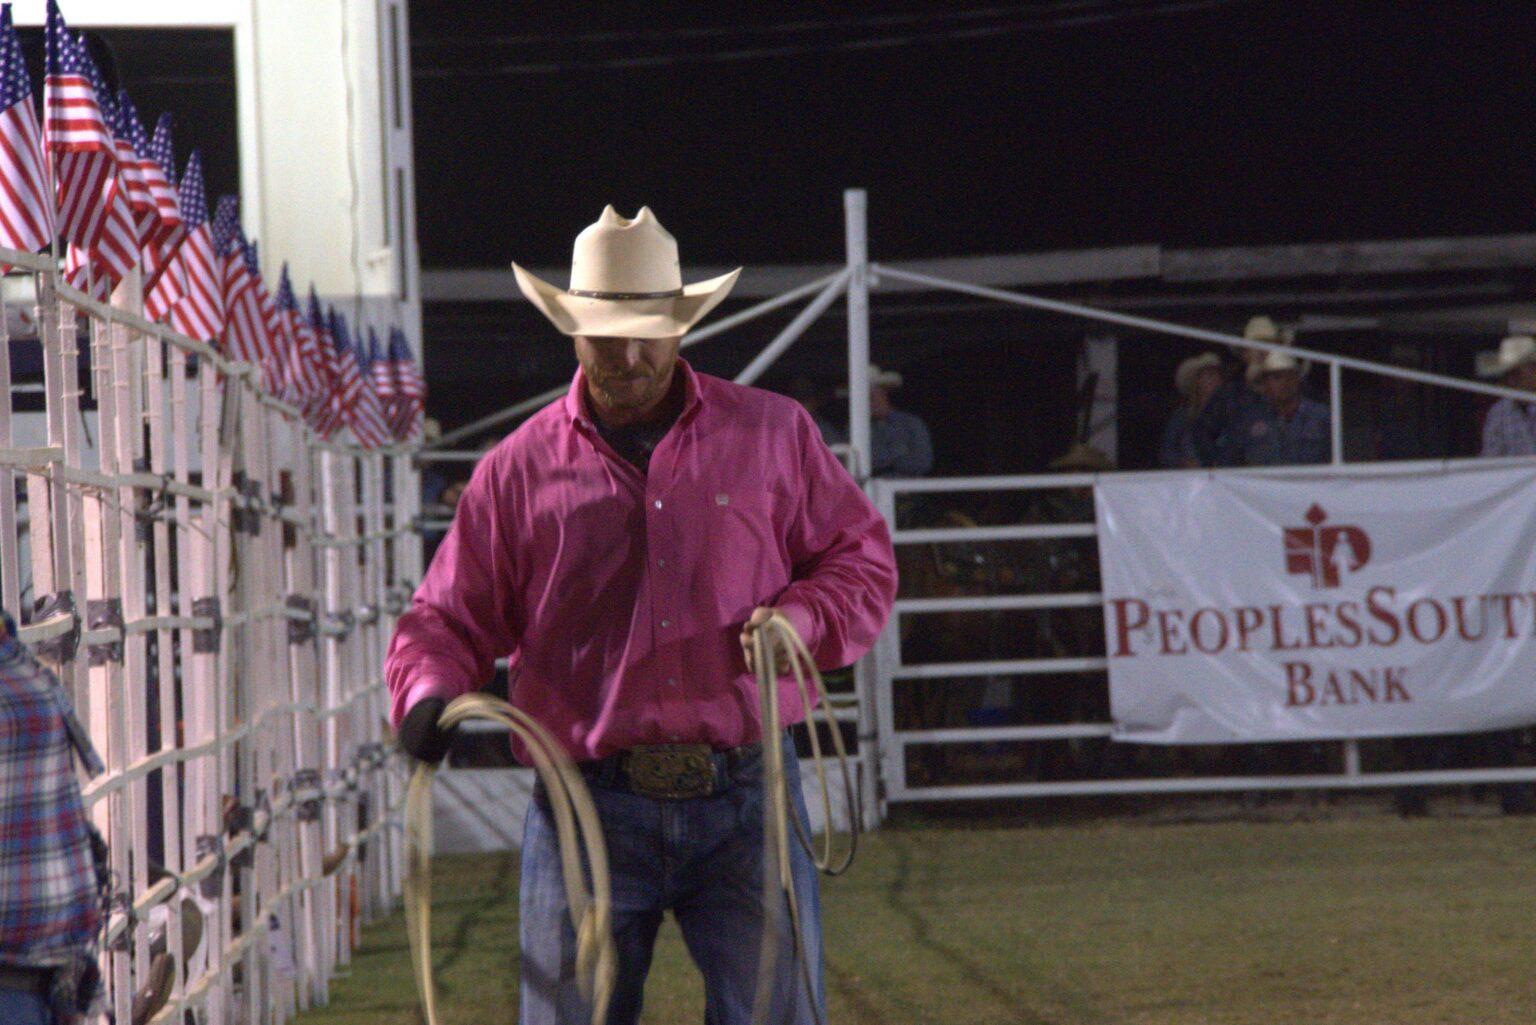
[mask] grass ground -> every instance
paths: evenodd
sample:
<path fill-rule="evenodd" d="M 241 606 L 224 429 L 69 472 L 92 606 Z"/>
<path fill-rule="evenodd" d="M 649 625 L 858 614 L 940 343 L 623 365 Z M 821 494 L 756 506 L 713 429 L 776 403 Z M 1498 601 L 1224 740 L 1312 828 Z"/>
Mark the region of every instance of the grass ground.
<path fill-rule="evenodd" d="M 1104 824 L 1025 829 L 895 828 L 871 836 L 849 876 L 824 881 L 831 1025 L 1327 1025 L 1530 1024 L 1536 1017 L 1536 820 L 1487 818 L 1398 819 L 1373 817 L 1348 821 L 1166 825 Z M 505 855 L 438 859 L 435 872 L 434 943 L 444 1025 L 499 1025 L 516 1022 L 516 861 Z M 332 1005 L 301 1018 L 302 1025 L 417 1025 L 402 921 L 398 915 L 368 930 L 349 976 L 334 984 Z M 657 1025 L 703 1021 L 699 980 L 669 922 L 651 971 L 644 1022 Z"/>

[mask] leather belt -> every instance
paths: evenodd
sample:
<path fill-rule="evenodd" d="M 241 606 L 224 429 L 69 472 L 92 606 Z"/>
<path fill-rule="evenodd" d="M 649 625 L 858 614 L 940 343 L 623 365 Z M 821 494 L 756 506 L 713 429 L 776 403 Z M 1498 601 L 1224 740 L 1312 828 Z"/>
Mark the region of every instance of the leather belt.
<path fill-rule="evenodd" d="M 658 799 L 677 800 L 710 796 L 721 792 L 729 786 L 733 770 L 742 763 L 761 754 L 761 744 L 755 743 L 718 751 L 706 744 L 679 744 L 641 745 L 597 760 L 577 764 L 584 776 L 595 785 L 615 789 L 624 789 L 639 795 Z"/>
<path fill-rule="evenodd" d="M 23 967 L 0 964 L 0 990 L 18 991 L 34 995 L 46 995 L 50 991 L 54 968 Z"/>

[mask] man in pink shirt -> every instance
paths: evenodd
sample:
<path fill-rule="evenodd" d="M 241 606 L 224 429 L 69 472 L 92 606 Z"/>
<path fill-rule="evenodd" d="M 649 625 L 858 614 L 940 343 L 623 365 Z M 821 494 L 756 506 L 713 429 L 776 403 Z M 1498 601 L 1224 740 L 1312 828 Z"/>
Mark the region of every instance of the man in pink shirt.
<path fill-rule="evenodd" d="M 675 242 L 646 207 L 631 221 L 608 209 L 576 239 L 570 290 L 557 289 L 514 265 L 522 291 L 574 344 L 579 366 L 568 394 L 535 415 L 481 460 L 458 506 L 455 520 L 392 641 L 385 669 L 401 744 L 419 759 L 440 760 L 451 741 L 435 724 L 446 702 L 487 682 L 497 657 L 509 657 L 510 700 L 544 724 L 582 767 L 599 809 L 609 849 L 619 970 L 608 1022 L 636 1022 L 656 931 L 671 909 L 706 983 L 707 1022 L 729 1025 L 750 1021 L 765 912 L 760 899 L 762 872 L 761 732 L 747 651 L 752 631 L 777 609 L 790 619 L 824 670 L 850 664 L 869 649 L 889 615 L 897 583 L 887 525 L 825 445 L 811 417 L 794 400 L 696 373 L 678 355 L 681 336 L 724 297 L 740 272 L 682 287 Z M 548 804 L 537 794 L 525 824 L 520 885 L 523 1025 L 574 1025 L 591 1017 L 575 984 L 575 950 Z M 772 1022 L 811 1023 L 823 1001 L 818 883 L 807 853 L 795 845 L 792 869 L 805 923 L 798 956 L 810 970 L 804 986 L 792 936 L 781 934 Z M 785 736 L 767 739 L 785 745 L 794 812 L 805 822 L 792 743 Z M 806 717 L 792 680 L 780 679 L 785 723 Z"/>

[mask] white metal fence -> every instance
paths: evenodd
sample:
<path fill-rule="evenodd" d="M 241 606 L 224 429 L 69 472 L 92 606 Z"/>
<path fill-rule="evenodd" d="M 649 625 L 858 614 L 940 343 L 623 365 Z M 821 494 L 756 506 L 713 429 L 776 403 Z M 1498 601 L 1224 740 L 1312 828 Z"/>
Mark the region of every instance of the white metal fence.
<path fill-rule="evenodd" d="M 19 632 L 59 673 L 108 768 L 84 788 L 89 814 L 109 843 L 114 892 L 102 960 L 114 1020 L 128 1023 L 134 991 L 146 982 L 156 952 L 176 965 L 172 998 L 152 1021 L 180 1024 L 187 1008 L 206 1022 L 279 1022 L 326 998 L 329 981 L 349 959 L 357 925 L 391 906 L 402 885 L 402 849 L 394 815 L 405 779 L 384 746 L 388 731 L 380 665 L 392 626 L 420 572 L 419 484 L 406 446 L 372 451 L 314 435 L 297 411 L 261 390 L 257 369 L 227 361 L 210 347 L 69 288 L 45 257 L 0 250 L 0 260 L 35 278 L 45 399 L 46 445 L 13 448 L 15 412 L 8 338 L 0 344 L 0 603 L 25 623 Z M 181 920 L 196 904 L 205 925 L 200 943 L 184 951 Z M 80 382 L 78 331 L 88 334 L 89 380 Z M 84 435 L 83 400 L 96 403 L 95 435 Z"/>

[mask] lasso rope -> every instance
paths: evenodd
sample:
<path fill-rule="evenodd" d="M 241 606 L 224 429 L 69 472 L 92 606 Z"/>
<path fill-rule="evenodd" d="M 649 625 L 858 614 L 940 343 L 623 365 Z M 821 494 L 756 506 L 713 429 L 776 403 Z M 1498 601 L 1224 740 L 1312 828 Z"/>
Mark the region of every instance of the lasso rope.
<path fill-rule="evenodd" d="M 808 1003 L 818 1024 L 824 1020 L 816 995 L 805 948 L 798 896 L 794 885 L 789 854 L 790 824 L 816 867 L 830 876 L 840 874 L 850 865 L 856 850 L 861 818 L 841 731 L 828 701 L 822 678 L 808 650 L 792 623 L 777 611 L 753 632 L 752 642 L 762 724 L 764 771 L 764 875 L 763 904 L 767 918 L 760 950 L 753 1016 L 755 1025 L 768 1025 L 778 957 L 778 941 L 783 907 L 788 906 L 795 954 Z M 812 850 L 798 817 L 790 814 L 781 737 L 783 731 L 777 682 L 781 667 L 776 664 L 776 652 L 782 647 L 806 712 L 807 730 L 824 811 L 824 827 L 820 854 Z M 851 826 L 847 852 L 834 862 L 833 809 L 807 678 L 813 679 L 820 707 L 840 765 Z"/>
<path fill-rule="evenodd" d="M 854 856 L 862 820 L 845 747 L 814 660 L 792 624 L 778 612 L 754 630 L 752 641 L 761 715 L 765 822 L 763 899 L 766 916 L 753 1014 L 755 1025 L 768 1025 L 784 906 L 788 908 L 800 978 L 817 1023 L 823 1022 L 805 952 L 799 903 L 790 866 L 789 839 L 791 828 L 818 869 L 832 876 L 845 871 Z M 535 719 L 498 698 L 474 692 L 454 699 L 441 715 L 438 726 L 445 731 L 473 718 L 502 724 L 524 741 L 546 790 L 555 818 L 568 905 L 578 940 L 577 983 L 592 1008 L 593 1025 L 602 1024 L 611 998 L 616 970 L 607 853 L 596 809 L 579 770 L 550 734 Z M 408 859 L 406 915 L 413 970 L 427 1025 L 438 1025 L 430 952 L 430 867 L 433 844 L 431 786 L 436 767 L 422 762 L 411 779 L 405 801 Z M 813 850 L 798 817 L 790 814 L 781 740 L 783 730 L 777 682 L 782 667 L 792 672 L 807 715 L 808 732 L 826 823 L 819 854 Z M 841 769 L 851 827 L 847 851 L 836 859 L 832 834 L 833 810 L 820 742 L 814 722 L 808 678 L 813 682 Z M 592 886 L 587 890 L 581 855 L 584 848 Z M 781 647 L 787 654 L 787 667 L 778 666 L 775 652 Z"/>
<path fill-rule="evenodd" d="M 601 1025 L 606 1016 L 616 974 L 616 953 L 612 935 L 609 867 L 606 848 L 597 812 L 578 768 L 550 734 L 530 716 L 500 698 L 474 692 L 454 699 L 442 713 L 438 726 L 446 731 L 470 719 L 483 719 L 503 725 L 523 741 L 544 784 L 555 819 L 568 906 L 578 942 L 576 977 L 583 997 L 591 1004 L 593 1025 Z M 430 863 L 433 850 L 431 788 L 435 767 L 422 762 L 409 783 L 405 805 L 409 868 L 405 906 L 414 973 L 427 1025 L 438 1025 L 430 952 Z M 591 887 L 588 891 L 581 856 L 583 848 L 591 874 Z"/>

